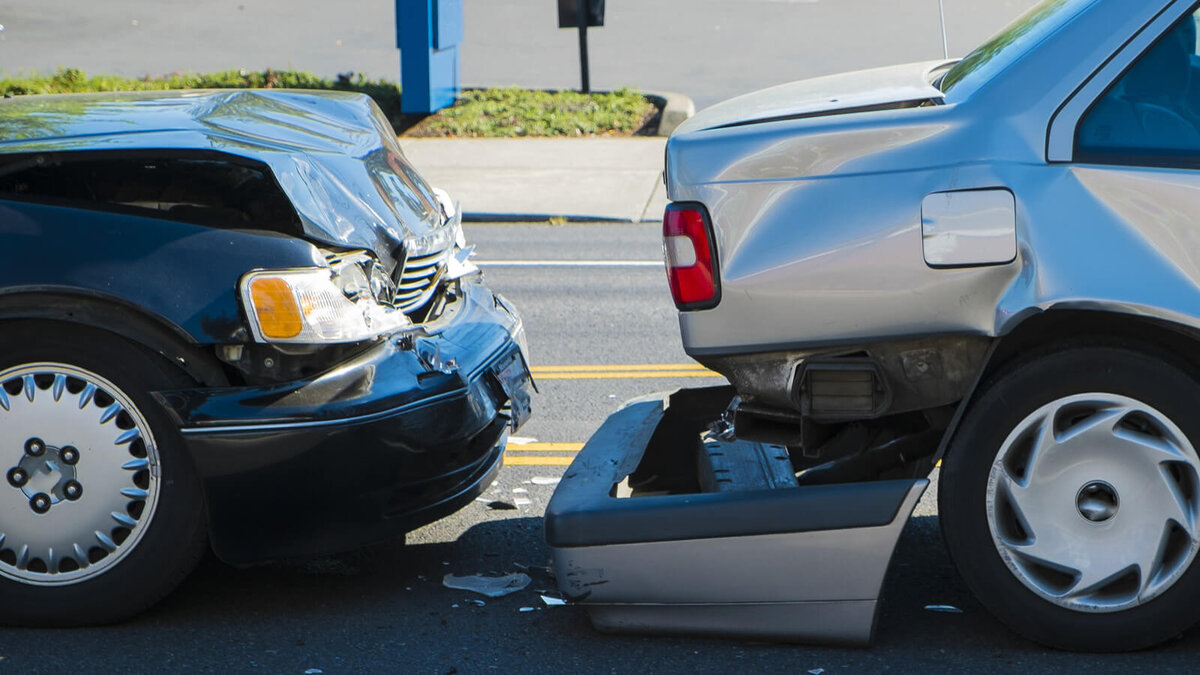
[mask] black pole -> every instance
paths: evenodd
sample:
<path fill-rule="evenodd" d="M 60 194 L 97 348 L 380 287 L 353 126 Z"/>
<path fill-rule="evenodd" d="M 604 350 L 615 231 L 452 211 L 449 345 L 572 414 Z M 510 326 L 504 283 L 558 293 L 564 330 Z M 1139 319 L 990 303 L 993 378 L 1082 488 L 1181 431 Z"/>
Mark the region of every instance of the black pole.
<path fill-rule="evenodd" d="M 589 6 L 590 0 L 577 0 L 577 22 L 579 33 L 579 42 L 581 65 L 582 93 L 590 94 L 589 70 L 587 46 L 587 31 L 589 16 Z"/>

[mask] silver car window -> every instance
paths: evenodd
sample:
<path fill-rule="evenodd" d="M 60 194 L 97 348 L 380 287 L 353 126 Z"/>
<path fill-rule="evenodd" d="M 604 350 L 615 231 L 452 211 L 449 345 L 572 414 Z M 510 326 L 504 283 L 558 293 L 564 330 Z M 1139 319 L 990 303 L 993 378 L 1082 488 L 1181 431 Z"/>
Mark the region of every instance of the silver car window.
<path fill-rule="evenodd" d="M 981 83 L 989 80 L 1013 62 L 1030 47 L 1039 43 L 1084 7 L 1091 4 L 1094 0 L 1045 0 L 1027 12 L 965 57 L 946 73 L 939 84 L 942 91 L 947 94 L 965 82 L 971 80 Z"/>
<path fill-rule="evenodd" d="M 1197 13 L 1186 15 L 1152 45 L 1096 102 L 1083 118 L 1076 133 L 1076 160 L 1105 163 L 1162 165 L 1195 164 L 1200 160 L 1200 53 L 1198 48 Z"/>

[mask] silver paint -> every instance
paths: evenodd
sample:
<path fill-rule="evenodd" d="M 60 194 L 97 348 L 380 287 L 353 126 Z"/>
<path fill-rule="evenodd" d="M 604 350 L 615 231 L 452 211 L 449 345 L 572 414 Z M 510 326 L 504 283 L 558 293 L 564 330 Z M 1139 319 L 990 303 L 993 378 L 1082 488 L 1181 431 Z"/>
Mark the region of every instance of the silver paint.
<path fill-rule="evenodd" d="M 12 553 L 11 561 L 0 561 L 0 577 L 36 586 L 57 586 L 79 583 L 106 573 L 132 552 L 153 520 L 159 497 L 159 454 L 148 423 L 127 395 L 108 380 L 81 368 L 57 363 L 30 363 L 0 371 L 0 384 L 22 383 L 21 394 L 0 401 L 0 473 L 16 466 L 30 470 L 30 481 L 24 490 L 0 481 L 0 550 Z M 30 506 L 30 485 L 48 495 L 52 503 L 45 513 L 35 513 Z M 43 439 L 46 447 L 41 458 L 30 458 L 22 449 L 29 438 Z M 67 480 L 76 480 L 84 489 L 77 499 L 66 498 L 63 488 Z M 71 467 L 61 460 L 61 451 L 70 446 L 78 449 L 78 463 Z M 128 509 L 133 502 L 143 503 L 137 518 Z M 133 425 L 121 429 L 122 411 Z M 144 453 L 131 453 L 134 442 L 144 449 Z M 44 387 L 35 383 L 44 377 L 51 381 Z M 67 560 L 73 569 L 58 567 Z M 117 537 L 116 530 L 124 530 L 124 539 Z"/>
<path fill-rule="evenodd" d="M 667 148 L 668 195 L 674 201 L 699 201 L 709 208 L 721 267 L 722 302 L 711 310 L 680 313 L 683 343 L 693 353 L 749 353 L 773 351 L 780 344 L 818 346 L 947 333 L 1000 337 L 1033 313 L 1063 308 L 1081 308 L 1153 317 L 1200 328 L 1200 234 L 1192 216 L 1200 205 L 1200 179 L 1194 171 L 1076 164 L 1062 155 L 1061 138 L 1072 138 L 1081 108 L 1075 101 L 1089 91 L 1089 103 L 1159 34 L 1191 8 L 1192 3 L 1168 0 L 1134 3 L 1117 0 L 1075 0 L 1064 20 L 1042 39 L 1028 40 L 984 76 L 967 78 L 944 97 L 932 86 L 948 64 L 931 62 L 828 77 L 766 90 L 700 112 L 672 135 Z M 925 262 L 922 232 L 922 203 L 932 193 L 995 188 L 1014 194 L 1015 255 L 1008 264 L 933 269 Z M 926 106 L 845 113 L 846 104 L 875 106 L 912 100 L 927 97 Z"/>

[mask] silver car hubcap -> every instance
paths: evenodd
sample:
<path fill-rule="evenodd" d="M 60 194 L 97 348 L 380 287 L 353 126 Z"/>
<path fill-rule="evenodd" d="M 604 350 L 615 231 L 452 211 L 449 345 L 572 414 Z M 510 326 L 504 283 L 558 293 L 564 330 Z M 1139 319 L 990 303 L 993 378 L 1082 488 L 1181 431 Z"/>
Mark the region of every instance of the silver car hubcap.
<path fill-rule="evenodd" d="M 63 364 L 37 362 L 0 371 L 0 470 L 5 474 L 0 486 L 0 576 L 35 585 L 56 585 L 76 583 L 106 572 L 133 550 L 153 517 L 158 498 L 158 454 L 149 425 L 125 393 L 105 379 L 89 371 Z"/>
<path fill-rule="evenodd" d="M 1061 398 L 1040 408 L 1020 422 L 1004 441 L 990 472 L 986 495 L 989 527 L 999 554 L 1017 579 L 1039 596 L 1068 609 L 1090 612 L 1119 611 L 1149 601 L 1170 587 L 1188 568 L 1200 547 L 1196 522 L 1200 509 L 1200 460 L 1190 441 L 1166 415 L 1134 399 L 1111 394 L 1091 393 Z"/>

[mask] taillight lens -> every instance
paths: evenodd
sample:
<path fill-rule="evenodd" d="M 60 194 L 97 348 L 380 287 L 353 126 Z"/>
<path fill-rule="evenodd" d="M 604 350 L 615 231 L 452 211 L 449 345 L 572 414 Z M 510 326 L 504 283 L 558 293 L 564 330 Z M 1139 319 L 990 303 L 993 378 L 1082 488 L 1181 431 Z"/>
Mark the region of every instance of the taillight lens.
<path fill-rule="evenodd" d="M 669 284 L 675 304 L 682 310 L 708 309 L 717 305 L 720 299 L 720 291 L 715 247 L 712 238 L 712 231 L 705 206 L 698 203 L 671 203 L 664 213 L 663 234 L 663 245 Z"/>

